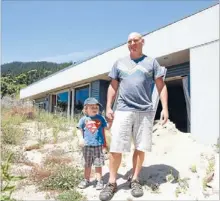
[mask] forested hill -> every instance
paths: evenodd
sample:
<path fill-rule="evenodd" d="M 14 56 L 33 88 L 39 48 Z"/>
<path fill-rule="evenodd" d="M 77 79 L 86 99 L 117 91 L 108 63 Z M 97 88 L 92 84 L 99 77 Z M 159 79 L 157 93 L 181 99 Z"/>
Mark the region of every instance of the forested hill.
<path fill-rule="evenodd" d="M 66 67 L 71 65 L 73 63 L 71 62 L 67 63 L 63 63 L 59 64 L 55 63 L 42 61 L 43 62 L 13 62 L 1 65 L 1 72 L 3 76 L 9 74 L 13 75 L 14 76 L 18 75 L 22 73 L 27 72 L 31 70 L 35 70 L 43 72 L 44 71 L 49 71 L 52 73 L 53 73 Z"/>
<path fill-rule="evenodd" d="M 37 81 L 52 74 L 73 64 L 72 62 L 57 64 L 58 63 L 47 62 L 41 61 L 43 62 L 15 62 L 4 64 L 1 67 L 1 97 L 2 97 L 6 95 L 18 94 L 20 89 Z"/>

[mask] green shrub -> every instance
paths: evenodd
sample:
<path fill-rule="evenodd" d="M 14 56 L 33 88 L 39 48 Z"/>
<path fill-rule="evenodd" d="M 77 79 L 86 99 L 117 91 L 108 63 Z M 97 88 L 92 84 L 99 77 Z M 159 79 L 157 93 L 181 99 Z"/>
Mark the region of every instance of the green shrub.
<path fill-rule="evenodd" d="M 70 191 L 65 191 L 61 193 L 61 194 L 57 196 L 56 200 L 61 201 L 86 201 L 87 199 L 81 194 L 77 191 L 75 190 L 68 190 Z"/>
<path fill-rule="evenodd" d="M 24 134 L 23 130 L 16 125 L 15 125 L 10 122 L 6 121 L 6 123 L 3 119 L 1 129 L 2 133 L 1 138 L 2 136 L 2 142 L 6 144 L 11 144 L 16 145 L 20 144 L 24 135 Z"/>
<path fill-rule="evenodd" d="M 75 188 L 83 177 L 82 171 L 78 169 L 75 167 L 71 167 L 63 165 L 62 165 L 53 170 L 49 177 L 43 179 L 40 183 L 40 189 L 43 190 L 70 190 Z"/>

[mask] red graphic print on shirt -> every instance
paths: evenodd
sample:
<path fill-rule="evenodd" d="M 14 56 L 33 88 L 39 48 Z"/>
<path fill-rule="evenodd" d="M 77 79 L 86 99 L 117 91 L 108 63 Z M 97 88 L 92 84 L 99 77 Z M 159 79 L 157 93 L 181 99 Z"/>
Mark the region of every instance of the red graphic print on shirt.
<path fill-rule="evenodd" d="M 98 130 L 101 125 L 101 121 L 99 120 L 88 120 L 86 123 L 86 128 L 93 134 Z"/>

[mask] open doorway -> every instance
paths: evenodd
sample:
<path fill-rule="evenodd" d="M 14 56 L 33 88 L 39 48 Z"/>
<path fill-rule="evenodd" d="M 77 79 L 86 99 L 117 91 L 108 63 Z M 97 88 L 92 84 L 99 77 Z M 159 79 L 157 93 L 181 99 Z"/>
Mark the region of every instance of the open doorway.
<path fill-rule="evenodd" d="M 187 113 L 186 102 L 184 94 L 183 87 L 182 79 L 180 78 L 176 79 L 170 80 L 169 81 L 165 81 L 167 86 L 168 92 L 168 101 L 169 117 L 170 121 L 172 121 L 176 126 L 176 128 L 182 132 L 188 132 L 188 122 Z M 162 109 L 162 106 L 160 100 L 159 102 L 156 114 L 155 119 L 156 120 L 160 119 L 160 113 Z"/>

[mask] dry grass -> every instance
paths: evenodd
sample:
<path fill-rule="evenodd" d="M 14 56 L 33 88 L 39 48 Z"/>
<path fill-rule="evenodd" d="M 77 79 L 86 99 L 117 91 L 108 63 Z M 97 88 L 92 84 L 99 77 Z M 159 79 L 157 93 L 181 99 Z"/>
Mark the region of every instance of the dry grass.
<path fill-rule="evenodd" d="M 31 172 L 29 177 L 31 180 L 32 181 L 38 183 L 42 181 L 43 179 L 47 178 L 51 175 L 52 171 L 53 170 L 46 169 L 48 168 L 37 166 L 39 165 L 34 165 L 34 166 Z"/>
<path fill-rule="evenodd" d="M 30 151 L 36 149 L 40 149 L 40 144 L 33 144 L 35 145 L 31 145 L 24 148 L 25 151 Z"/>
<path fill-rule="evenodd" d="M 36 109 L 33 107 L 25 107 L 16 106 L 12 107 L 12 108 L 9 114 L 12 115 L 18 115 L 24 117 L 22 118 L 30 119 L 34 119 L 36 116 Z"/>
<path fill-rule="evenodd" d="M 1 102 L 2 112 L 1 116 L 3 121 L 2 122 L 1 133 L 3 149 L 0 149 L 5 152 L 1 154 L 5 160 L 8 155 L 14 152 L 20 155 L 13 155 L 13 160 L 26 166 L 25 175 L 27 175 L 28 179 L 22 182 L 21 185 L 33 184 L 39 187 L 39 190 L 45 191 L 56 191 L 56 193 L 61 193 L 57 200 L 66 201 L 80 201 L 85 198 L 80 193 L 75 190 L 76 187 L 83 177 L 83 173 L 82 170 L 72 166 L 73 158 L 63 156 L 63 153 L 58 154 L 57 152 L 45 158 L 44 162 L 42 166 L 31 162 L 26 159 L 23 154 L 23 151 L 30 151 L 36 149 L 40 152 L 41 144 L 42 145 L 49 140 L 47 138 L 49 134 L 53 134 L 52 140 L 54 144 L 57 142 L 61 131 L 65 132 L 69 131 L 73 127 L 68 127 L 72 124 L 65 118 L 58 115 L 54 115 L 36 108 L 30 103 L 24 103 L 18 100 L 8 99 Z M 31 127 L 30 132 L 35 132 L 33 134 L 38 137 L 37 142 L 29 146 L 23 147 L 26 141 L 30 139 L 29 128 L 22 123 L 33 121 L 37 124 L 36 129 Z M 14 148 L 20 147 L 21 152 Z M 50 129 L 52 133 L 47 133 Z M 75 118 L 74 121 L 78 122 Z"/>
<path fill-rule="evenodd" d="M 49 156 L 45 159 L 44 163 L 45 165 L 56 164 L 62 164 L 60 165 L 64 164 L 68 164 L 72 162 L 73 160 L 71 158 L 67 157 L 54 156 L 52 155 L 53 156 Z"/>
<path fill-rule="evenodd" d="M 206 174 L 204 178 L 203 179 L 203 184 L 202 182 L 203 189 L 204 191 L 208 190 L 206 188 L 208 187 L 208 183 L 211 182 L 214 176 L 214 170 L 215 162 L 213 157 L 212 159 L 208 160 L 208 165 L 206 169 Z"/>

